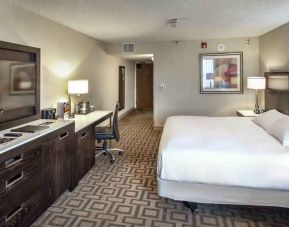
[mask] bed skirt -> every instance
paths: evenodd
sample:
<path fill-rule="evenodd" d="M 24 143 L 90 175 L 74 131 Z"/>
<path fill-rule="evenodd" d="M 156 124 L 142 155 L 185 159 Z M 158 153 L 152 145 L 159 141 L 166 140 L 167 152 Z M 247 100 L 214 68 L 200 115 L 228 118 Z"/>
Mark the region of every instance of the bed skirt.
<path fill-rule="evenodd" d="M 171 199 L 181 201 L 185 201 L 198 203 L 217 204 L 247 205 L 258 206 L 263 206 L 282 207 L 289 208 L 289 191 L 283 190 L 259 189 L 240 187 L 224 186 L 204 184 L 194 183 L 188 183 L 173 181 L 164 180 L 158 178 L 158 194 L 162 197 L 170 198 Z"/>

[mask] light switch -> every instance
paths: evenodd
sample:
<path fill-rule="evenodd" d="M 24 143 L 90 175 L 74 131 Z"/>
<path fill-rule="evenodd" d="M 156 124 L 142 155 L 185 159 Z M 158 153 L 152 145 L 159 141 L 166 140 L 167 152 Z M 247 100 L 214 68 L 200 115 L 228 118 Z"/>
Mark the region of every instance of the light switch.
<path fill-rule="evenodd" d="M 167 88 L 165 83 L 160 83 L 160 89 L 162 90 L 166 90 L 166 88 Z"/>

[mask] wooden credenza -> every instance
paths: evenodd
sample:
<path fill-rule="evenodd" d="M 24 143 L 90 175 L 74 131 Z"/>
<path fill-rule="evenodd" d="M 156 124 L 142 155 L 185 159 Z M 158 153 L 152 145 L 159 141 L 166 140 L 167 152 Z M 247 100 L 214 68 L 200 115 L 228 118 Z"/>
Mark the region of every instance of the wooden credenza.
<path fill-rule="evenodd" d="M 71 187 L 72 177 L 72 166 L 75 151 L 73 146 L 74 134 L 74 124 L 68 125 L 8 151 L 0 155 L 0 226 L 28 226 L 45 210 L 66 190 Z"/>
<path fill-rule="evenodd" d="M 74 121 L 57 121 L 55 129 L 51 126 L 50 132 L 31 134 L 23 136 L 18 139 L 19 143 L 11 143 L 8 148 L 0 145 L 0 227 L 4 226 L 23 227 L 30 226 L 36 218 L 40 216 L 48 207 L 52 205 L 61 194 L 67 190 L 72 190 L 78 183 L 81 178 L 91 169 L 95 162 L 95 150 L 94 127 L 112 116 L 112 111 L 98 111 L 84 116 L 77 116 Z M 38 120 L 33 123 L 38 124 L 47 120 Z M 1 137 L 5 131 L 0 131 Z"/>

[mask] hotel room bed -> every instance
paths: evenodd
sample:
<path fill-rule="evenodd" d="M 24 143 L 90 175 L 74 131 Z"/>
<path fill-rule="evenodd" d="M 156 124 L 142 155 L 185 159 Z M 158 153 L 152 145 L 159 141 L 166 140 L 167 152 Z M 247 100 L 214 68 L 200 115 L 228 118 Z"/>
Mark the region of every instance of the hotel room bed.
<path fill-rule="evenodd" d="M 289 207 L 289 150 L 284 146 L 275 138 L 267 133 L 263 128 L 252 122 L 251 118 L 231 117 L 207 117 L 185 116 L 175 116 L 167 119 L 162 136 L 160 146 L 158 158 L 158 188 L 160 196 L 171 198 L 171 199 L 201 203 L 233 204 Z"/>
<path fill-rule="evenodd" d="M 169 117 L 165 124 L 160 144 L 157 164 L 158 192 L 160 196 L 182 201 L 197 203 L 252 205 L 284 207 L 289 208 L 289 83 L 289 72 L 271 72 L 265 73 L 267 84 L 265 94 L 265 108 L 270 111 L 260 115 L 256 118 L 236 117 L 211 117 L 181 116 Z"/>

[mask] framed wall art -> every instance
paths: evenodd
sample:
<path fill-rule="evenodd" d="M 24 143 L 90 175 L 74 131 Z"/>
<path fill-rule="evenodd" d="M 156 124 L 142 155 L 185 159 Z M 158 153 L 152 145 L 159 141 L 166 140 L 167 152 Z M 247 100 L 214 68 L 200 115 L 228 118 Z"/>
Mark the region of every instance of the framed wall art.
<path fill-rule="evenodd" d="M 236 93 L 238 94 L 243 93 L 243 56 L 242 52 L 234 52 L 226 53 L 203 54 L 200 55 L 200 61 L 201 83 L 201 93 L 205 94 L 208 93 L 218 93 L 222 94 L 227 93 Z"/>

